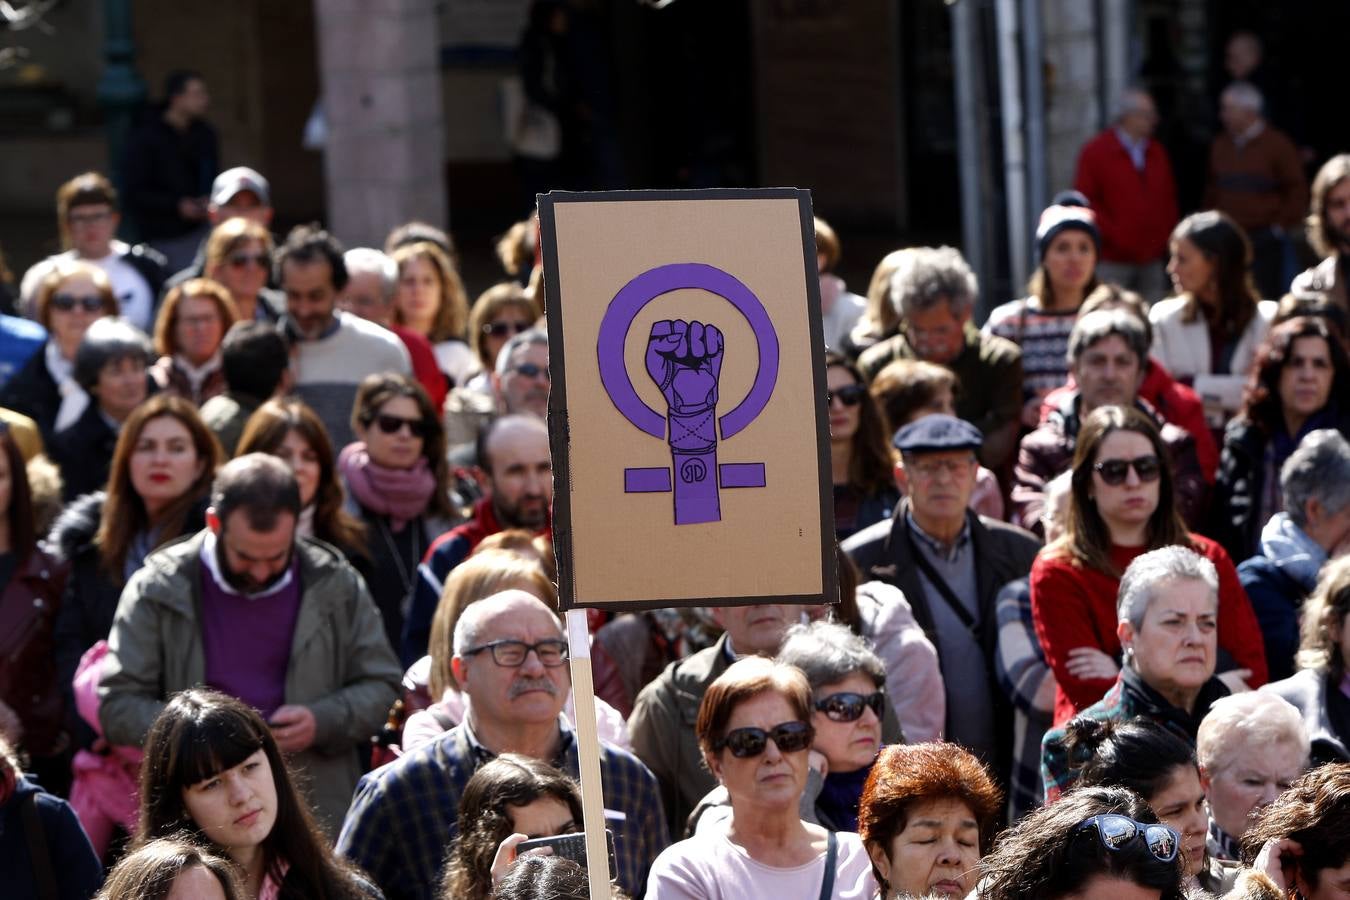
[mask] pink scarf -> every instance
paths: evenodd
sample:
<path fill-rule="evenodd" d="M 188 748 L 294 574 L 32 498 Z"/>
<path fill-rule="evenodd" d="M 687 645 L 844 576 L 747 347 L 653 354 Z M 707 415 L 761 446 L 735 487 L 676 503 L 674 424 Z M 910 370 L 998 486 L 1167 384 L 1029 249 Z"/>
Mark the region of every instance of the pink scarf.
<path fill-rule="evenodd" d="M 371 461 L 365 443 L 358 441 L 343 448 L 338 459 L 338 468 L 352 493 L 362 506 L 376 513 L 389 517 L 391 530 L 396 533 L 401 532 L 407 524 L 423 513 L 436 488 L 436 480 L 425 457 L 419 458 L 412 468 L 404 470 L 386 468 Z"/>

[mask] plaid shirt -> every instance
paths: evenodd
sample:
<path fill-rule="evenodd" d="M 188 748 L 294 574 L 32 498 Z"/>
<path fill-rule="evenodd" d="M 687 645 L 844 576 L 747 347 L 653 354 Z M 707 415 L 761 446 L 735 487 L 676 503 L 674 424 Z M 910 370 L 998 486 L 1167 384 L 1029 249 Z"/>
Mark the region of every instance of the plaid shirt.
<path fill-rule="evenodd" d="M 461 793 L 474 770 L 495 756 L 477 742 L 466 722 L 360 779 L 338 840 L 337 851 L 367 871 L 389 900 L 432 900 L 439 896 L 438 883 L 449 846 L 458 833 L 457 817 Z M 624 820 L 607 822 L 614 833 L 618 883 L 636 899 L 642 896 L 650 864 L 667 844 L 667 832 L 656 779 L 636 757 L 602 741 L 600 757 L 605 808 L 622 812 Z M 552 764 L 576 780 L 579 776 L 578 749 L 573 731 L 560 719 L 561 747 Z"/>
<path fill-rule="evenodd" d="M 1014 711 L 1014 736 L 1009 794 L 1009 817 L 1013 821 L 1042 804 L 1043 796 L 1040 763 L 1042 741 L 1045 731 L 1052 725 L 1055 694 L 1054 675 L 1046 660 L 1034 628 L 1028 578 L 1022 578 L 1004 585 L 997 596 L 996 611 L 998 630 L 995 669 L 998 684 L 1012 702 Z"/>

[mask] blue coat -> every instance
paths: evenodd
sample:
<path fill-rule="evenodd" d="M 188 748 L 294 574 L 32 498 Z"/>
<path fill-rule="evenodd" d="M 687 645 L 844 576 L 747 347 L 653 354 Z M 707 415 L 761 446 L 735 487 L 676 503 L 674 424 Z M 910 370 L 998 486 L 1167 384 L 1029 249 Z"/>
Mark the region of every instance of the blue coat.
<path fill-rule="evenodd" d="M 13 795 L 0 809 L 0 871 L 4 879 L 3 895 L 11 900 L 28 900 L 39 897 L 38 882 L 24 822 L 23 806 L 30 800 L 34 802 L 60 900 L 87 900 L 101 887 L 103 879 L 102 867 L 74 812 L 65 801 L 47 793 L 34 783 L 20 777 Z"/>

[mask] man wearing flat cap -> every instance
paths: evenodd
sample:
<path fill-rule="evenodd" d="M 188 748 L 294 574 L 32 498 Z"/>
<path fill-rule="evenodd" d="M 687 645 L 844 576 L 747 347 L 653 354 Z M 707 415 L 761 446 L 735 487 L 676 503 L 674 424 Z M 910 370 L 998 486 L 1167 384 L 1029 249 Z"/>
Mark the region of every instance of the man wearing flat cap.
<path fill-rule="evenodd" d="M 920 624 L 937 649 L 946 687 L 947 720 L 945 737 L 980 755 L 1006 782 L 1010 764 L 1011 706 L 997 686 L 993 663 L 997 633 L 995 601 L 1001 585 L 1027 575 L 1040 544 L 1028 531 L 968 511 L 984 435 L 974 425 L 952 416 L 938 414 L 920 418 L 900 429 L 892 440 L 902 457 L 898 474 L 908 490 L 891 519 L 866 528 L 848 539 L 842 547 L 858 566 L 864 580 L 882 580 L 902 590 Z"/>

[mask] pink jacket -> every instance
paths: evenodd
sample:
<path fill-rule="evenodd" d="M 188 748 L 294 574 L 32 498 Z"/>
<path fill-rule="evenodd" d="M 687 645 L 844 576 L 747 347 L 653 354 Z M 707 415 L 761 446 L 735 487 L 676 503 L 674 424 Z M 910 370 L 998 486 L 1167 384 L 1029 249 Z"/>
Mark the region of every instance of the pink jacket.
<path fill-rule="evenodd" d="M 100 735 L 92 750 L 81 750 L 76 753 L 72 765 L 74 777 L 69 801 L 97 854 L 102 858 L 106 852 L 115 827 L 120 826 L 129 834 L 135 834 L 138 818 L 138 778 L 143 754 L 140 748 L 109 745 L 103 738 L 98 713 L 99 703 L 97 689 L 108 648 L 106 641 L 99 641 L 82 656 L 73 683 L 76 706 L 80 716 Z"/>

